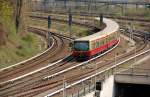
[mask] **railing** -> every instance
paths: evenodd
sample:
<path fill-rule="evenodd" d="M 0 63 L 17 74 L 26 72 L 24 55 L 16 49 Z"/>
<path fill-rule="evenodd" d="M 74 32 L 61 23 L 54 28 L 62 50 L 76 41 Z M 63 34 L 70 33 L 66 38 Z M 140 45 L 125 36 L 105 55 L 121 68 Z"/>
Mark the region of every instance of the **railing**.
<path fill-rule="evenodd" d="M 65 96 L 68 97 L 82 97 L 89 93 L 96 91 L 95 90 L 96 84 L 94 83 L 90 83 L 87 85 L 83 85 L 82 89 L 80 90 L 75 91 L 77 92 L 71 93 L 69 93 Z M 150 69 L 147 69 L 143 68 L 145 69 L 137 68 L 130 68 L 130 69 L 122 67 L 118 68 L 119 69 L 128 69 L 128 71 L 127 73 L 119 73 L 119 75 L 124 75 L 137 76 L 141 76 L 150 77 Z M 110 75 L 114 74 L 117 72 L 115 71 L 112 72 L 108 74 L 104 74 L 106 75 L 104 76 L 103 77 Z M 103 78 L 100 80 L 105 79 Z"/>
<path fill-rule="evenodd" d="M 97 85 L 94 84 L 89 84 L 89 85 L 82 88 L 82 90 L 78 90 L 77 92 L 67 95 L 66 97 L 82 97 L 89 93 L 93 92 L 95 90 L 95 86 Z"/>
<path fill-rule="evenodd" d="M 144 68 L 130 68 L 129 67 L 128 72 L 124 72 L 118 74 L 120 75 L 125 75 L 138 76 L 143 76 L 150 77 L 150 69 L 146 69 L 146 67 Z M 126 69 L 128 68 L 123 68 Z"/>

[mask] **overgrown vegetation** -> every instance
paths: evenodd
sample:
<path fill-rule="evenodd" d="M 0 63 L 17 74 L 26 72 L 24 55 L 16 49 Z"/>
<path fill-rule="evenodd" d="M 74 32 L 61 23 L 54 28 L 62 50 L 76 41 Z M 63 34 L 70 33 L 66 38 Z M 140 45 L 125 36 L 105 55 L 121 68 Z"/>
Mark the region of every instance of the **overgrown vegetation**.
<path fill-rule="evenodd" d="M 0 45 L 0 68 L 2 68 L 8 66 L 25 59 L 30 57 L 36 54 L 36 53 L 41 51 L 41 47 L 45 47 L 43 46 L 40 47 L 38 46 L 42 44 L 40 39 L 37 35 L 30 33 L 23 37 L 19 34 L 21 33 L 17 33 L 15 25 L 15 18 L 14 16 L 15 10 L 11 1 L 12 0 L 0 0 L 0 42 L 3 42 Z"/>
<path fill-rule="evenodd" d="M 26 59 L 37 54 L 37 53 L 42 51 L 43 49 L 44 51 L 44 44 L 42 44 L 42 43 L 37 36 L 37 35 L 31 33 L 29 34 L 25 37 L 22 39 L 17 39 L 20 41 L 18 46 L 14 46 L 13 44 L 9 43 L 6 44 L 8 45 L 2 46 L 0 48 L 0 68 L 1 68 L 14 64 L 18 62 Z"/>
<path fill-rule="evenodd" d="M 51 29 L 54 33 L 56 30 L 57 33 L 69 36 L 69 28 L 68 23 L 66 23 L 55 21 L 53 20 L 52 22 Z M 88 35 L 89 33 L 90 28 L 87 27 L 74 24 L 71 26 L 71 33 L 73 37 L 83 37 Z M 30 26 L 35 26 L 42 27 L 46 29 L 48 28 L 47 25 L 47 21 L 45 20 L 34 19 L 30 19 L 30 23 L 29 21 Z"/>
<path fill-rule="evenodd" d="M 102 29 L 106 26 L 104 24 L 100 25 L 100 23 L 97 19 L 96 21 L 94 16 L 90 17 L 77 15 L 72 15 L 72 21 L 73 21 L 70 29 L 71 31 L 71 36 L 75 38 L 77 38 L 87 36 L 93 34 L 101 29 Z M 49 14 L 51 17 L 52 18 L 51 23 L 51 31 L 54 32 L 65 35 L 70 36 L 69 30 L 69 26 L 67 21 L 68 19 L 68 15 L 53 14 Z M 42 19 L 37 18 L 38 14 L 34 13 L 33 12 L 30 18 L 29 19 L 29 23 L 28 21 L 29 26 L 34 26 L 41 27 L 47 29 L 48 27 L 48 23 L 46 18 L 40 18 Z M 83 25 L 79 25 L 79 20 L 81 24 L 84 24 L 88 25 L 93 26 L 93 27 L 94 28 Z M 47 15 L 43 16 L 46 17 L 46 16 Z"/>

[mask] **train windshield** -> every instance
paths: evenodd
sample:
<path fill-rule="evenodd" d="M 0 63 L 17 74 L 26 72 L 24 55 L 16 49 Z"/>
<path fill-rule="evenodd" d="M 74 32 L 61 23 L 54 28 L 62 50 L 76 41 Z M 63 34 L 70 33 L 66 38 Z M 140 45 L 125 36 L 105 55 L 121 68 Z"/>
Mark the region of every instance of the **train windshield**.
<path fill-rule="evenodd" d="M 89 50 L 89 46 L 88 41 L 75 41 L 74 44 L 74 50 L 77 51 L 85 51 Z"/>

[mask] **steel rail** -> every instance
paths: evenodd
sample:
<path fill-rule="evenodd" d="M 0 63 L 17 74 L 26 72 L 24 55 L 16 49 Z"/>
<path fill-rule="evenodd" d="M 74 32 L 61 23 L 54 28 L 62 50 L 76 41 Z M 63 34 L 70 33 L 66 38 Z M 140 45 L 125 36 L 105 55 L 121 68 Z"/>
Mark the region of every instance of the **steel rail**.
<path fill-rule="evenodd" d="M 133 2 L 129 1 L 108 1 L 104 0 L 98 1 L 100 0 L 95 0 L 93 3 L 103 3 L 111 5 L 118 4 L 124 4 L 137 5 L 150 5 L 150 3 L 149 1 L 145 2 L 147 1 L 140 1 L 142 2 L 138 1 L 131 1 Z M 92 3 L 90 0 L 76 0 L 78 1 L 71 1 L 73 2 L 79 2 L 88 3 Z M 72 2 L 69 0 L 66 0 L 66 2 L 70 2 L 68 1 Z M 63 0 L 57 0 L 60 1 L 65 1 Z M 57 3 L 57 2 L 56 1 L 56 3 Z"/>
<path fill-rule="evenodd" d="M 9 83 L 10 81 L 12 84 L 15 81 L 28 76 L 38 72 L 47 68 L 48 68 L 55 65 L 61 62 L 68 57 L 67 55 L 65 58 L 61 59 L 56 62 L 49 64 L 47 66 L 44 67 L 36 70 L 32 72 L 30 72 L 26 74 L 12 79 L 4 82 L 2 82 L 0 83 L 1 86 L 2 84 Z M 52 48 L 54 44 L 54 42 L 52 43 Z M 54 39 L 53 40 L 54 41 Z M 70 55 L 69 56 L 70 56 Z"/>
<path fill-rule="evenodd" d="M 119 41 L 116 46 L 115 46 L 111 49 L 93 58 L 84 62 L 79 64 L 66 69 L 59 72 L 51 75 L 43 78 L 44 80 L 47 79 L 52 78 L 66 72 L 81 66 L 84 65 L 88 64 L 87 63 L 92 61 L 106 54 L 111 51 L 115 48 L 117 47 L 120 42 L 120 38 Z"/>
<path fill-rule="evenodd" d="M 150 52 L 150 49 L 149 49 L 145 51 L 140 53 L 125 60 L 110 67 L 97 73 L 85 78 L 75 82 L 67 86 L 66 85 L 66 89 L 67 89 L 82 82 L 94 77 L 107 71 L 115 68 L 120 65 L 129 61 L 135 58 L 147 53 Z M 58 90 L 43 97 L 50 97 L 58 93 L 63 91 L 65 89 L 63 88 L 62 88 Z"/>
<path fill-rule="evenodd" d="M 51 50 L 54 45 L 54 42 L 53 42 L 50 48 L 49 48 L 43 52 L 36 55 L 28 59 L 13 65 L 9 66 L 5 68 L 0 69 L 0 73 L 1 72 L 7 69 L 15 67 L 19 65 L 27 62 L 28 61 L 30 61 L 44 54 L 48 51 Z M 53 37 L 52 40 L 54 41 Z"/>

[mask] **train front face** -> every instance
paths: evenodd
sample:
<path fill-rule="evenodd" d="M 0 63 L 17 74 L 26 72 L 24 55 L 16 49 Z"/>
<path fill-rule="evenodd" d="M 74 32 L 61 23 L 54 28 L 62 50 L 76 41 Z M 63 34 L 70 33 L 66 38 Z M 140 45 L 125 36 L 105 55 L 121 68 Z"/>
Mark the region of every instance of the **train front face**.
<path fill-rule="evenodd" d="M 89 41 L 74 41 L 73 46 L 73 58 L 74 56 L 77 60 L 82 61 L 86 60 L 90 58 L 89 44 Z"/>

